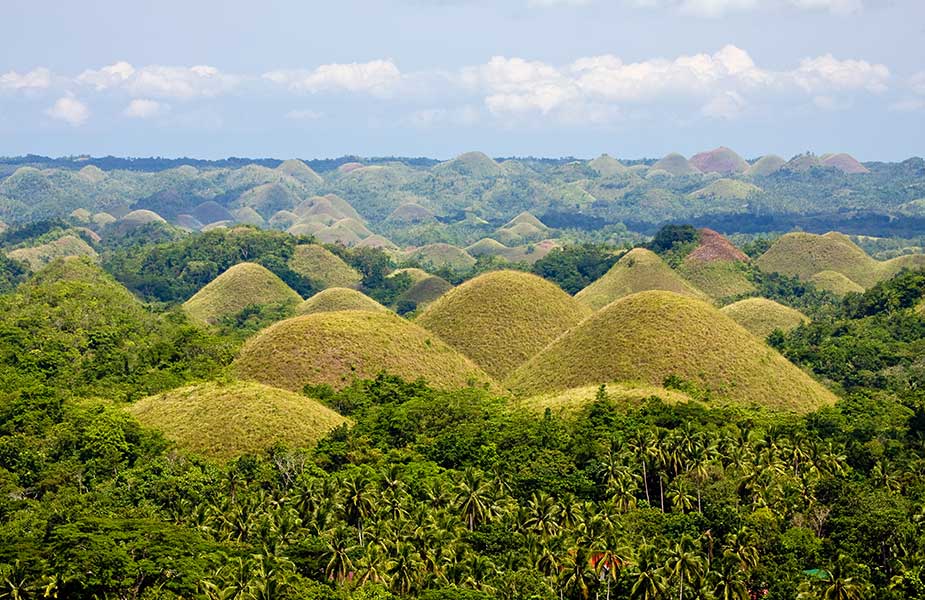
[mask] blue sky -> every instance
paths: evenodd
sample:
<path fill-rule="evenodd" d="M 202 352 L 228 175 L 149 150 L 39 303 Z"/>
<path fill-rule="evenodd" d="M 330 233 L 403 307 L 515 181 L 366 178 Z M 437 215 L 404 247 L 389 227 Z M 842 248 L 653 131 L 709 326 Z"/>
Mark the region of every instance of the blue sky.
<path fill-rule="evenodd" d="M 746 155 L 847 151 L 864 160 L 895 160 L 925 153 L 925 2 L 918 0 L 432 0 L 308 2 L 278 1 L 36 2 L 6 0 L 0 30 L 0 156 L 28 153 L 198 157 L 257 156 L 317 158 L 350 154 L 448 157 L 475 148 L 496 155 L 657 157 L 676 150 L 686 154 L 725 144 Z"/>

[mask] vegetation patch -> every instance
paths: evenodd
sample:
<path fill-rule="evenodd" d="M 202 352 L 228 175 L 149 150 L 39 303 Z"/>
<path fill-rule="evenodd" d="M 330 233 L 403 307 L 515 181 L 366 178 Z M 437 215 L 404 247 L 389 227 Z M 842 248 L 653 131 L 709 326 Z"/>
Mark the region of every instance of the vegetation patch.
<path fill-rule="evenodd" d="M 221 319 L 236 315 L 246 308 L 253 306 L 293 306 L 302 301 L 301 297 L 276 275 L 264 267 L 254 263 L 240 263 L 231 267 L 205 286 L 183 304 L 183 309 L 193 319 L 202 323 L 217 324 Z"/>
<path fill-rule="evenodd" d="M 765 298 L 749 298 L 724 306 L 721 311 L 749 331 L 761 339 L 766 339 L 775 329 L 786 333 L 804 323 L 810 322 L 807 316 L 799 311 L 776 302 Z"/>
<path fill-rule="evenodd" d="M 64 257 L 86 257 L 94 260 L 98 260 L 98 253 L 82 239 L 74 235 L 68 234 L 50 242 L 31 247 L 21 248 L 11 251 L 6 255 L 11 259 L 27 263 L 32 271 L 36 271 L 55 260 Z"/>

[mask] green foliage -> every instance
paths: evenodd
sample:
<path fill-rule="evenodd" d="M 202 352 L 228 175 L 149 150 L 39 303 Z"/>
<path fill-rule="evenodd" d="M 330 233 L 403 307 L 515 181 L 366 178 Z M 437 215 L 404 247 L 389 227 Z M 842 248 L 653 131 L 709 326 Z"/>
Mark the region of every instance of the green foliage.
<path fill-rule="evenodd" d="M 604 275 L 621 256 L 605 245 L 587 243 L 554 249 L 543 258 L 535 262 L 532 269 L 534 273 L 557 284 L 568 293 L 573 295 Z"/>

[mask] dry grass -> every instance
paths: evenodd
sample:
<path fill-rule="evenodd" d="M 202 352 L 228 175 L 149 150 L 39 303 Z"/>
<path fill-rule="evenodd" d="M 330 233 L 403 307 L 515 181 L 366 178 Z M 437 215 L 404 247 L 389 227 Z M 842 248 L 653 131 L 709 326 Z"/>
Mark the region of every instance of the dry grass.
<path fill-rule="evenodd" d="M 845 235 L 833 231 L 823 235 L 804 233 L 789 233 L 780 238 L 755 262 L 761 270 L 767 272 L 777 272 L 807 280 L 824 271 L 832 271 L 840 274 L 865 289 L 883 280 L 893 276 L 903 268 L 920 268 L 925 266 L 925 255 L 904 255 L 881 263 L 868 255 Z M 827 274 L 826 278 L 830 280 L 832 276 Z"/>
<path fill-rule="evenodd" d="M 548 408 L 553 414 L 568 415 L 576 413 L 588 404 L 594 402 L 600 385 L 589 385 L 562 391 L 541 394 L 512 401 L 513 408 L 542 414 Z M 654 396 L 669 404 L 684 403 L 690 400 L 689 396 L 679 391 L 645 383 L 629 382 L 615 382 L 606 384 L 606 390 L 609 400 L 620 406 L 628 408 L 639 406 L 646 400 Z"/>
<path fill-rule="evenodd" d="M 245 343 L 233 367 L 240 377 L 291 390 L 300 390 L 307 384 L 328 384 L 339 389 L 357 378 L 371 378 L 384 371 L 410 379 L 422 377 L 437 388 L 452 389 L 465 386 L 471 383 L 493 385 L 491 378 L 468 359 L 442 341 L 434 334 L 391 313 L 363 311 L 339 311 L 300 316 L 277 323 L 262 331 Z"/>
<path fill-rule="evenodd" d="M 324 290 L 312 296 L 297 306 L 295 312 L 299 315 L 348 310 L 388 311 L 388 309 L 371 298 L 354 289 L 339 287 L 333 287 Z"/>
<path fill-rule="evenodd" d="M 678 270 L 686 280 L 715 300 L 719 300 L 742 294 L 753 292 L 756 288 L 748 276 L 746 267 L 744 263 L 735 261 L 716 261 L 706 262 L 685 260 Z"/>
<path fill-rule="evenodd" d="M 495 161 L 483 153 L 479 152 L 467 152 L 451 160 L 439 164 L 433 167 L 433 172 L 438 173 L 453 173 L 464 176 L 477 178 L 492 177 L 498 177 L 504 174 L 503 168 Z"/>
<path fill-rule="evenodd" d="M 594 310 L 600 309 L 617 299 L 642 291 L 651 290 L 663 290 L 705 299 L 706 295 L 691 284 L 669 266 L 656 254 L 646 249 L 636 248 L 625 255 L 602 277 L 579 292 L 575 297 L 581 302 Z"/>
<path fill-rule="evenodd" d="M 210 382 L 185 387 L 145 398 L 127 408 L 142 424 L 158 430 L 184 450 L 218 459 L 227 460 L 243 454 L 262 452 L 274 444 L 282 443 L 292 447 L 310 447 L 335 427 L 347 423 L 347 419 L 317 401 L 292 392 L 250 382 Z"/>
<path fill-rule="evenodd" d="M 513 373 L 504 383 L 521 397 L 614 381 L 641 381 L 660 386 L 668 376 L 677 376 L 708 390 L 718 399 L 742 404 L 797 411 L 808 411 L 835 401 L 835 396 L 731 319 L 704 302 L 670 292 L 652 291 L 633 295 L 612 303 L 557 339 Z"/>
<path fill-rule="evenodd" d="M 496 271 L 479 276 L 455 288 L 430 305 L 415 321 L 435 333 L 494 377 L 502 379 L 565 331 L 574 326 L 590 315 L 591 311 L 555 285 L 535 275 L 514 271 Z"/>
<path fill-rule="evenodd" d="M 275 168 L 276 170 L 297 179 L 303 183 L 317 185 L 323 183 L 323 179 L 312 169 L 305 163 L 297 159 L 291 159 L 283 162 Z"/>
<path fill-rule="evenodd" d="M 377 234 L 373 234 L 360 241 L 357 245 L 359 247 L 366 247 L 384 249 L 382 250 L 396 251 L 400 248 L 393 242 L 384 236 Z"/>
<path fill-rule="evenodd" d="M 17 249 L 9 252 L 7 256 L 12 259 L 22 261 L 28 264 L 31 270 L 36 271 L 58 258 L 69 257 L 86 257 L 95 261 L 99 258 L 98 254 L 91 246 L 75 235 L 65 235 L 55 240 L 38 246 Z"/>
<path fill-rule="evenodd" d="M 822 164 L 825 166 L 835 168 L 844 173 L 849 174 L 869 173 L 870 171 L 854 158 L 848 154 L 842 153 L 836 154 L 826 155 L 822 157 Z"/>
<path fill-rule="evenodd" d="M 342 222 L 341 220 L 333 225 L 327 227 L 315 233 L 315 237 L 321 242 L 331 244 L 340 244 L 344 246 L 353 246 L 360 242 L 362 238 L 350 227 Z"/>
<path fill-rule="evenodd" d="M 414 202 L 408 202 L 400 205 L 387 216 L 386 221 L 392 223 L 429 223 L 437 221 L 434 214 L 428 209 Z"/>
<path fill-rule="evenodd" d="M 765 298 L 748 298 L 723 307 L 721 311 L 756 336 L 765 340 L 773 331 L 779 329 L 785 332 L 789 331 L 810 320 L 799 311 Z"/>
<path fill-rule="evenodd" d="M 700 171 L 681 155 L 677 153 L 671 153 L 666 156 L 651 166 L 650 173 L 657 171 L 663 171 L 673 176 L 687 175 L 700 173 Z"/>
<path fill-rule="evenodd" d="M 710 151 L 699 153 L 691 157 L 689 163 L 704 173 L 709 173 L 713 172 L 725 175 L 745 172 L 748 168 L 748 164 L 742 157 L 732 150 L 726 147 L 720 147 Z"/>
<path fill-rule="evenodd" d="M 224 317 L 230 317 L 239 313 L 248 306 L 257 305 L 294 305 L 301 302 L 301 297 L 277 276 L 263 266 L 253 263 L 240 263 L 231 267 L 200 290 L 183 304 L 183 309 L 194 320 L 205 323 L 214 324 Z"/>
<path fill-rule="evenodd" d="M 411 251 L 408 257 L 419 262 L 426 267 L 438 269 L 443 267 L 447 267 L 453 270 L 462 271 L 469 269 L 475 264 L 476 260 L 466 252 L 458 247 L 443 243 L 436 243 L 420 247 Z"/>
<path fill-rule="evenodd" d="M 628 170 L 621 162 L 611 157 L 607 154 L 602 154 L 601 156 L 588 162 L 588 166 L 596 172 L 602 177 L 611 177 L 626 174 Z"/>
<path fill-rule="evenodd" d="M 503 228 L 512 229 L 520 225 L 528 225 L 532 228 L 528 231 L 533 231 L 532 227 L 539 230 L 545 230 L 549 228 L 530 212 L 524 211 L 519 214 L 504 225 Z"/>
<path fill-rule="evenodd" d="M 781 169 L 787 163 L 784 159 L 776 155 L 766 155 L 757 160 L 746 170 L 745 175 L 751 177 L 762 177 L 770 175 Z"/>
<path fill-rule="evenodd" d="M 835 271 L 827 270 L 815 274 L 808 279 L 818 288 L 830 292 L 838 296 L 843 296 L 850 292 L 858 293 L 862 293 L 865 289 L 841 273 Z"/>

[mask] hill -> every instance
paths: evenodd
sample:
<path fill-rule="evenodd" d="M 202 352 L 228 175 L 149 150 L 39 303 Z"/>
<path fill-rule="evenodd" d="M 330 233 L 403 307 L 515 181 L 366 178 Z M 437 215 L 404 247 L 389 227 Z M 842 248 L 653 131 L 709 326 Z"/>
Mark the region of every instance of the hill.
<path fill-rule="evenodd" d="M 881 262 L 872 258 L 846 236 L 836 232 L 830 232 L 823 235 L 804 233 L 792 233 L 784 235 L 774 242 L 770 248 L 756 260 L 757 267 L 766 272 L 777 272 L 807 280 L 824 271 L 831 271 L 839 273 L 865 289 L 884 279 L 891 277 L 904 268 L 919 268 L 925 265 L 925 255 L 905 255 Z M 832 276 L 827 274 L 827 278 L 831 283 Z"/>
<path fill-rule="evenodd" d="M 438 173 L 453 173 L 464 176 L 477 178 L 498 177 L 504 175 L 504 169 L 495 161 L 483 153 L 479 152 L 467 152 L 451 160 L 439 164 L 433 167 L 433 172 Z"/>
<path fill-rule="evenodd" d="M 747 182 L 729 179 L 718 179 L 704 187 L 688 194 L 688 198 L 705 199 L 734 200 L 743 200 L 747 198 L 751 195 L 763 191 L 759 187 Z"/>
<path fill-rule="evenodd" d="M 409 254 L 409 258 L 427 267 L 437 269 L 446 267 L 452 270 L 461 271 L 467 270 L 475 264 L 476 260 L 464 250 L 446 243 L 436 243 L 423 246 L 412 250 Z"/>
<path fill-rule="evenodd" d="M 718 310 L 701 301 L 669 292 L 653 291 L 636 294 L 614 302 L 556 340 L 512 374 L 504 383 L 517 393 L 526 396 L 615 381 L 643 381 L 660 386 L 668 376 L 675 376 L 706 389 L 718 398 L 735 403 L 798 411 L 809 411 L 835 401 L 834 395 Z"/>
<path fill-rule="evenodd" d="M 750 177 L 763 177 L 768 176 L 780 170 L 785 165 L 786 161 L 782 158 L 776 155 L 767 155 L 762 157 L 749 166 L 744 175 Z"/>
<path fill-rule="evenodd" d="M 217 222 L 226 221 L 231 221 L 235 220 L 234 215 L 221 205 L 213 200 L 209 200 L 198 205 L 193 209 L 192 214 L 199 222 L 205 225 Z"/>
<path fill-rule="evenodd" d="M 365 238 L 358 243 L 357 246 L 362 248 L 366 247 L 373 248 L 378 248 L 387 251 L 398 251 L 399 247 L 393 242 L 382 235 L 374 234 Z"/>
<path fill-rule="evenodd" d="M 688 282 L 653 252 L 642 248 L 636 248 L 626 254 L 604 275 L 576 294 L 575 298 L 595 311 L 618 299 L 641 291 L 652 290 L 663 290 L 705 299 L 706 295 Z"/>
<path fill-rule="evenodd" d="M 222 317 L 232 317 L 248 307 L 256 305 L 265 306 L 294 305 L 301 302 L 301 297 L 277 276 L 263 266 L 253 263 L 239 263 L 228 269 L 205 286 L 183 304 L 183 309 L 194 320 L 215 325 Z"/>
<path fill-rule="evenodd" d="M 606 153 L 588 162 L 588 166 L 597 173 L 600 177 L 612 177 L 626 174 L 628 170 L 621 162 L 611 157 Z"/>
<path fill-rule="evenodd" d="M 691 165 L 704 173 L 709 173 L 714 172 L 723 175 L 730 175 L 743 173 L 748 169 L 749 165 L 742 157 L 732 150 L 726 147 L 720 147 L 713 150 L 699 153 L 691 157 L 689 161 Z"/>
<path fill-rule="evenodd" d="M 21 248 L 6 253 L 9 258 L 27 263 L 32 271 L 36 271 L 59 258 L 68 257 L 86 257 L 94 260 L 98 260 L 98 253 L 82 239 L 74 235 L 68 234 L 50 242 L 31 247 Z"/>
<path fill-rule="evenodd" d="M 252 188 L 243 192 L 234 202 L 234 206 L 240 208 L 249 207 L 255 210 L 265 219 L 270 219 L 277 211 L 289 210 L 296 206 L 299 201 L 298 195 L 287 187 L 278 183 L 267 183 Z"/>
<path fill-rule="evenodd" d="M 414 202 L 407 202 L 400 205 L 388 215 L 385 222 L 392 223 L 401 223 L 405 224 L 424 223 L 431 223 L 436 221 L 434 214 L 428 209 Z"/>
<path fill-rule="evenodd" d="M 514 400 L 513 405 L 518 411 L 528 411 L 541 416 L 548 407 L 553 414 L 570 415 L 576 413 L 595 400 L 600 386 L 593 384 L 561 391 L 551 392 Z M 605 390 L 609 400 L 619 406 L 629 408 L 638 406 L 652 397 L 656 397 L 666 403 L 673 404 L 688 402 L 691 398 L 683 392 L 645 383 L 621 382 L 605 383 Z"/>
<path fill-rule="evenodd" d="M 821 159 L 822 165 L 837 169 L 842 172 L 848 174 L 860 174 L 869 173 L 869 170 L 853 157 L 848 154 L 842 153 L 824 155 Z"/>
<path fill-rule="evenodd" d="M 371 298 L 354 289 L 339 287 L 332 287 L 317 293 L 298 305 L 295 310 L 296 314 L 301 315 L 311 314 L 319 312 L 328 312 L 348 310 L 387 311 L 388 309 Z"/>
<path fill-rule="evenodd" d="M 297 391 L 307 384 L 327 384 L 339 389 L 357 378 L 371 378 L 384 371 L 412 380 L 422 377 L 437 388 L 459 388 L 471 383 L 491 383 L 491 378 L 473 363 L 430 332 L 393 314 L 382 311 L 341 311 L 317 313 L 281 321 L 260 332 L 245 343 L 232 368 L 243 378 Z"/>
<path fill-rule="evenodd" d="M 444 279 L 417 268 L 409 268 L 395 270 L 389 277 L 402 273 L 408 273 L 412 282 L 410 287 L 399 295 L 395 301 L 396 308 L 409 308 L 413 306 L 412 310 L 423 308 L 449 291 L 453 289 L 453 285 Z"/>
<path fill-rule="evenodd" d="M 505 224 L 502 228 L 505 229 L 512 229 L 522 225 L 526 225 L 539 230 L 548 230 L 549 228 L 540 220 L 531 213 L 527 211 L 523 211 Z"/>
<path fill-rule="evenodd" d="M 211 382 L 188 386 L 144 398 L 127 408 L 142 424 L 160 431 L 184 450 L 209 457 L 225 460 L 249 453 L 259 454 L 278 442 L 294 448 L 310 447 L 337 426 L 348 423 L 347 419 L 317 401 L 299 394 L 251 382 Z"/>
<path fill-rule="evenodd" d="M 756 288 L 749 278 L 745 263 L 749 262 L 747 256 L 719 233 L 710 229 L 704 228 L 699 230 L 700 239 L 697 247 L 687 255 L 678 269 L 685 279 L 714 299 L 720 299 L 751 292 Z"/>
<path fill-rule="evenodd" d="M 827 270 L 816 273 L 809 278 L 809 281 L 822 290 L 828 291 L 838 296 L 843 296 L 849 293 L 862 293 L 865 289 L 841 273 L 835 271 Z"/>
<path fill-rule="evenodd" d="M 810 320 L 804 314 L 797 310 L 765 298 L 748 298 L 723 307 L 721 311 L 753 334 L 762 339 L 766 338 L 774 331 L 779 329 L 785 333 Z"/>
<path fill-rule="evenodd" d="M 479 276 L 460 285 L 431 304 L 415 321 L 435 333 L 494 377 L 502 379 L 566 330 L 576 325 L 591 313 L 590 309 L 581 304 L 554 284 L 534 275 L 516 271 L 496 271 Z"/>
<path fill-rule="evenodd" d="M 275 170 L 290 176 L 303 183 L 311 185 L 318 185 L 323 183 L 323 179 L 312 169 L 302 161 L 297 159 L 289 159 L 277 166 Z"/>
<path fill-rule="evenodd" d="M 670 153 L 650 167 L 650 173 L 657 171 L 663 171 L 673 176 L 691 175 L 700 173 L 699 169 L 692 165 L 688 160 L 678 153 Z"/>

